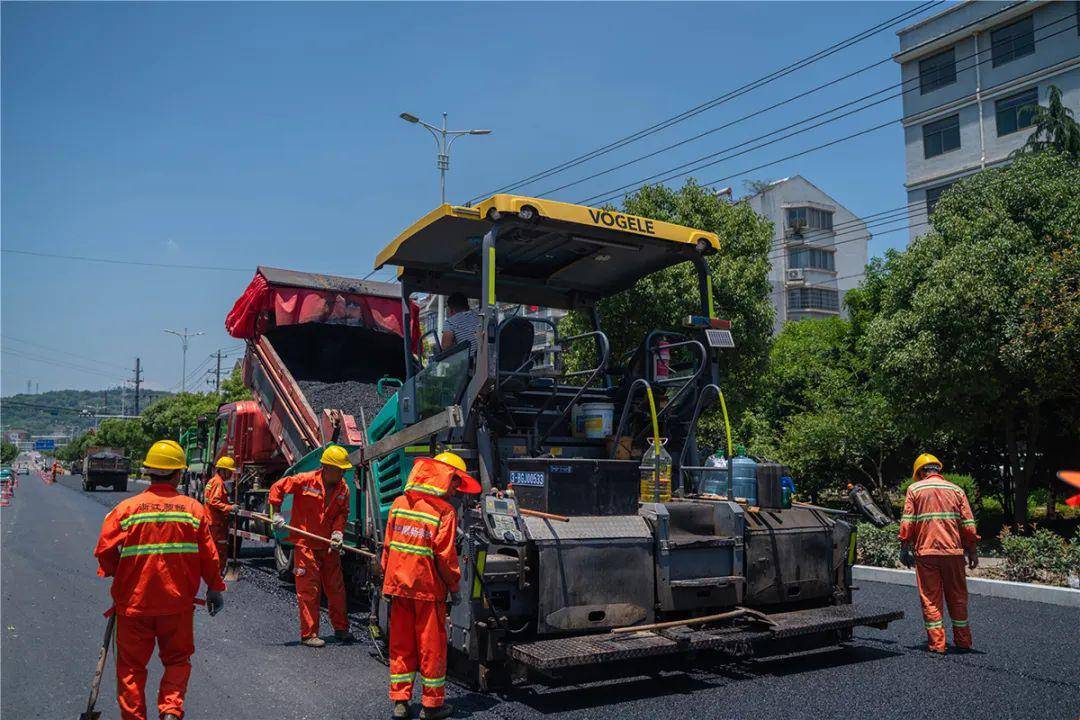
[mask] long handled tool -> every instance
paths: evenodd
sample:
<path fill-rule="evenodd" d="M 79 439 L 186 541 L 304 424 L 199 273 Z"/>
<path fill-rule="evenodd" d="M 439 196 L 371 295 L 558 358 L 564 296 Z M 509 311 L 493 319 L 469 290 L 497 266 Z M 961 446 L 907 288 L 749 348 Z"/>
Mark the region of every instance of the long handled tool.
<path fill-rule="evenodd" d="M 86 710 L 79 716 L 79 720 L 100 720 L 101 712 L 94 709 L 96 704 L 109 647 L 114 633 L 116 617 L 114 612 L 110 611 L 98 661 L 96 665 Z"/>
<path fill-rule="evenodd" d="M 519 513 L 523 515 L 545 519 L 554 520 L 564 522 L 570 522 L 570 517 L 561 515 L 519 508 Z"/>
<path fill-rule="evenodd" d="M 324 542 L 330 544 L 332 541 L 328 538 L 302 530 L 290 525 L 286 524 L 281 526 L 293 533 L 307 538 Z M 366 550 L 343 544 L 340 546 L 342 550 L 373 559 L 376 559 L 376 555 Z M 248 511 L 239 511 L 250 517 L 272 523 L 272 519 L 268 516 L 259 513 Z"/>
<path fill-rule="evenodd" d="M 234 582 L 240 578 L 241 568 L 238 557 L 238 514 L 234 512 L 231 519 L 232 529 L 232 534 L 230 546 L 230 555 L 224 579 L 228 582 Z M 233 484 L 233 498 L 234 508 L 236 508 L 240 485 L 243 480 L 239 479 Z"/>

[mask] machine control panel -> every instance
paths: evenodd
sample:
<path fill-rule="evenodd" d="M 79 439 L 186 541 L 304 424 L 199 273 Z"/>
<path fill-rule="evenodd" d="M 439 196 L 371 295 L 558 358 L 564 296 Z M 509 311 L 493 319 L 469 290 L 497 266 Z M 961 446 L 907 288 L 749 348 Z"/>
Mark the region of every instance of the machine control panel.
<path fill-rule="evenodd" d="M 484 499 L 483 513 L 487 530 L 492 541 L 518 544 L 524 542 L 524 536 L 519 526 L 519 515 L 516 501 L 509 497 L 498 497 L 494 495 L 487 495 Z"/>

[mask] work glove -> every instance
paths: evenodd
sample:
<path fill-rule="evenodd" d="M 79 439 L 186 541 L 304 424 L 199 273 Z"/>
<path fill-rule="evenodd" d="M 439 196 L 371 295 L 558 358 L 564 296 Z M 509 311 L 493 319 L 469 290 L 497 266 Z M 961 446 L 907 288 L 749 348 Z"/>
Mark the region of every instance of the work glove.
<path fill-rule="evenodd" d="M 286 524 L 286 520 L 284 516 L 279 513 L 275 513 L 272 518 L 272 524 L 275 529 L 281 529 Z"/>
<path fill-rule="evenodd" d="M 224 607 L 225 603 L 223 595 L 221 592 L 213 591 L 207 591 L 206 596 L 206 606 L 208 611 L 211 616 L 214 616 Z"/>
<path fill-rule="evenodd" d="M 902 564 L 909 568 L 915 567 L 915 558 L 910 548 L 905 546 L 900 548 L 900 560 Z"/>
<path fill-rule="evenodd" d="M 972 552 L 967 553 L 968 569 L 976 569 L 979 564 L 979 560 L 977 552 Z"/>
<path fill-rule="evenodd" d="M 340 531 L 334 531 L 330 536 L 330 548 L 333 550 L 338 550 L 341 548 L 343 541 L 343 533 Z"/>

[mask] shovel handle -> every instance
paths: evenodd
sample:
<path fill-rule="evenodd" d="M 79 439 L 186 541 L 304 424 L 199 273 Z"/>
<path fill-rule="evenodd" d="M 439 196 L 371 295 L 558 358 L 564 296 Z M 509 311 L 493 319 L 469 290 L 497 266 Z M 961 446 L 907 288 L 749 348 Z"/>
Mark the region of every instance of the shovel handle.
<path fill-rule="evenodd" d="M 564 522 L 570 522 L 570 517 L 561 515 L 519 508 L 519 513 L 523 515 L 545 519 L 554 520 Z"/>
<path fill-rule="evenodd" d="M 307 538 L 328 543 L 332 542 L 330 539 L 319 535 L 302 530 L 290 525 L 286 524 L 283 527 L 293 533 Z M 345 551 L 373 559 L 377 559 L 375 554 L 365 550 L 342 544 L 340 548 Z M 272 519 L 265 515 L 251 511 L 247 512 L 250 517 L 272 523 Z"/>

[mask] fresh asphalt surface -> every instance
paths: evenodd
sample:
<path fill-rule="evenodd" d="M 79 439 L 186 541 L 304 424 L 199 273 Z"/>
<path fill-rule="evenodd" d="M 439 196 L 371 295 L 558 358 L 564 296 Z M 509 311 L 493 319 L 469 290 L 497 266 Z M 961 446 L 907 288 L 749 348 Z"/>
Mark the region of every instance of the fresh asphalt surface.
<path fill-rule="evenodd" d="M 972 596 L 970 613 L 978 653 L 938 657 L 924 652 L 922 622 L 913 588 L 863 582 L 856 601 L 902 607 L 907 617 L 884 631 L 860 628 L 849 647 L 782 659 L 704 665 L 694 671 L 554 688 L 528 686 L 494 697 L 447 685 L 449 698 L 458 709 L 454 716 L 504 720 L 539 717 L 636 719 L 683 718 L 921 718 L 1027 718 L 1075 720 L 1080 715 L 1080 613 L 1076 609 Z M 2 666 L 0 670 L 0 714 L 6 719 L 75 720 L 83 710 L 105 623 L 101 613 L 109 606 L 108 581 L 98 578 L 91 552 L 105 512 L 125 495 L 109 491 L 82 492 L 79 478 L 68 476 L 48 486 L 34 474 L 23 477 L 12 505 L 0 511 L 2 538 Z M 298 627 L 292 590 L 272 577 L 266 555 L 256 550 L 246 559 L 242 578 L 230 586 L 224 611 L 213 619 L 201 610 L 196 613 L 196 653 L 187 702 L 188 720 L 387 718 L 386 670 L 365 643 L 312 650 L 297 645 Z M 109 720 L 118 718 L 111 652 L 98 707 Z M 154 658 L 147 692 L 153 709 L 160 664 Z M 362 628 L 363 613 L 355 612 L 354 629 Z M 324 615 L 323 635 L 331 634 Z M 146 487 L 132 482 L 134 493 Z"/>

